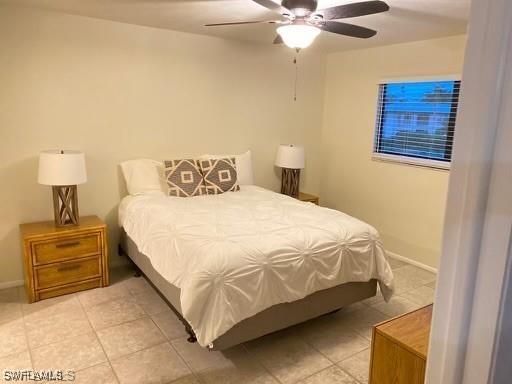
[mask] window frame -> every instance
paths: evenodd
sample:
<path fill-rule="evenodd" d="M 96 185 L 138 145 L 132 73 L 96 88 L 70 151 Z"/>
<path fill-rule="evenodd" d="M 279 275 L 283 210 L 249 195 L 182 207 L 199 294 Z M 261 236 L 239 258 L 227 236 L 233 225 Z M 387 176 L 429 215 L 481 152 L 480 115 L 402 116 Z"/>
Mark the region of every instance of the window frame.
<path fill-rule="evenodd" d="M 421 167 L 442 170 L 450 170 L 452 153 L 450 153 L 450 161 L 443 161 L 418 157 L 381 153 L 377 151 L 379 146 L 378 141 L 382 132 L 382 121 L 384 116 L 383 111 L 383 104 L 380 103 L 381 93 L 381 86 L 390 84 L 403 83 L 433 82 L 438 81 L 461 81 L 461 75 L 451 74 L 453 75 L 433 76 L 399 77 L 400 78 L 385 78 L 378 81 L 377 86 L 376 118 L 375 119 L 371 159 L 377 161 L 387 162 Z M 460 89 L 459 96 L 458 105 L 460 102 Z"/>

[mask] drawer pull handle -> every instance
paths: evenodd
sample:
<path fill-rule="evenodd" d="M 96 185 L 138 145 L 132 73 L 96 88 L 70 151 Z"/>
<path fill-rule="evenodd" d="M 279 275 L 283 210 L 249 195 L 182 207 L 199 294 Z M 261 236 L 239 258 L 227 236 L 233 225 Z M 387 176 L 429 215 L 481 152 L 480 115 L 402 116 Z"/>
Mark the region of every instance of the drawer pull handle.
<path fill-rule="evenodd" d="M 56 244 L 56 248 L 67 248 L 74 247 L 80 245 L 80 243 L 79 241 L 76 241 L 72 242 L 60 243 Z"/>
<path fill-rule="evenodd" d="M 81 265 L 80 264 L 77 264 L 73 265 L 60 267 L 56 270 L 59 272 L 70 271 L 80 269 Z"/>

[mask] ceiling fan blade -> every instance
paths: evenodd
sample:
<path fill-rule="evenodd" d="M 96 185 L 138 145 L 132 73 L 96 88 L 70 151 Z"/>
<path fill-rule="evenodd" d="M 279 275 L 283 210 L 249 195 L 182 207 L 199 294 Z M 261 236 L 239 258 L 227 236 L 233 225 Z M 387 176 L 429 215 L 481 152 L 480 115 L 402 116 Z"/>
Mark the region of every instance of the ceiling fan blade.
<path fill-rule="evenodd" d="M 254 2 L 266 8 L 275 12 L 283 14 L 283 13 L 290 14 L 291 14 L 290 10 L 282 6 L 282 5 L 271 0 L 251 0 Z"/>
<path fill-rule="evenodd" d="M 203 25 L 207 27 L 216 26 L 222 26 L 237 25 L 256 24 L 274 24 L 282 22 L 279 20 L 272 20 L 270 21 L 255 21 L 235 22 L 215 23 L 207 24 Z"/>
<path fill-rule="evenodd" d="M 278 36 L 274 39 L 273 44 L 283 44 L 284 42 L 281 36 L 280 35 L 276 35 Z"/>
<path fill-rule="evenodd" d="M 359 38 L 369 38 L 376 35 L 377 31 L 363 27 L 351 24 L 338 22 L 334 21 L 328 21 L 324 24 L 319 26 L 320 29 L 333 33 Z"/>
<path fill-rule="evenodd" d="M 319 12 L 323 14 L 325 20 L 333 20 L 338 19 L 355 17 L 385 12 L 389 10 L 389 6 L 385 2 L 378 0 L 372 1 L 367 1 L 356 3 L 347 4 L 321 10 Z"/>

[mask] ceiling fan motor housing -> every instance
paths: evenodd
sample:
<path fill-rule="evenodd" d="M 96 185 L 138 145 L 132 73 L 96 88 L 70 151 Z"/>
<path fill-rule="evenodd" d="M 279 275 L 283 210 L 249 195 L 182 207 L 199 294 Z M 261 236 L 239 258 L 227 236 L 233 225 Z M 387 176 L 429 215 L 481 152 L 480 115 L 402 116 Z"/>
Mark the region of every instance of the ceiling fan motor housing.
<path fill-rule="evenodd" d="M 294 13 L 298 16 L 305 16 L 305 15 L 315 11 L 317 8 L 317 0 L 283 0 L 282 2 L 282 6 L 290 10 L 294 11 Z M 299 10 L 303 10 L 304 15 L 297 14 L 298 9 Z"/>

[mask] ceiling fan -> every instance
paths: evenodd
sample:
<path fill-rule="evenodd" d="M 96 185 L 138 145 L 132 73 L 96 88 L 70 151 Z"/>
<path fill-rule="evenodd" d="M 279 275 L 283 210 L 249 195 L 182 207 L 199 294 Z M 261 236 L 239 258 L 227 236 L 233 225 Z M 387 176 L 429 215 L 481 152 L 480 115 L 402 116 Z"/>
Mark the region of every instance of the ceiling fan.
<path fill-rule="evenodd" d="M 276 29 L 278 34 L 273 44 L 280 44 L 284 42 L 287 46 L 297 49 L 305 48 L 311 44 L 321 31 L 325 31 L 342 35 L 359 38 L 369 38 L 377 34 L 375 30 L 347 23 L 336 21 L 340 19 L 356 17 L 389 11 L 389 7 L 385 2 L 378 0 L 367 1 L 336 6 L 324 9 L 317 10 L 318 0 L 283 0 L 280 4 L 271 0 L 251 0 L 270 10 L 281 14 L 281 19 L 265 21 L 249 21 L 206 24 L 207 27 L 252 24 L 277 24 L 282 25 Z"/>

